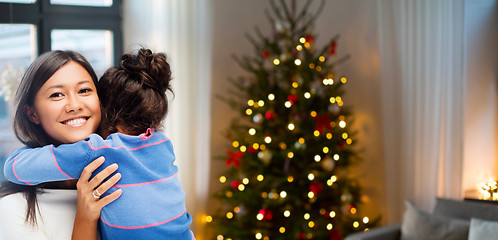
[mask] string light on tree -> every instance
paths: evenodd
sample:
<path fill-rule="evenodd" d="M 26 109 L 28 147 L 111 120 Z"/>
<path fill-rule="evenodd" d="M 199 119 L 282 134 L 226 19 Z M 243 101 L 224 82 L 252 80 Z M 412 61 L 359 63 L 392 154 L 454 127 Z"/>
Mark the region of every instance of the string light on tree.
<path fill-rule="evenodd" d="M 289 210 L 285 210 L 283 215 L 288 218 L 289 217 L 290 217 L 291 212 Z"/>
<path fill-rule="evenodd" d="M 315 176 L 313 173 L 309 173 L 308 176 L 308 178 L 310 181 L 314 180 Z"/>
<path fill-rule="evenodd" d="M 260 174 L 260 175 L 257 176 L 257 181 L 261 182 L 262 181 L 264 180 L 264 176 Z"/>
<path fill-rule="evenodd" d="M 333 79 L 329 78 L 325 79 L 323 79 L 323 84 L 326 85 L 333 85 L 334 81 Z"/>
<path fill-rule="evenodd" d="M 224 176 L 220 176 L 219 180 L 221 184 L 222 183 L 225 183 L 226 181 L 226 177 Z"/>

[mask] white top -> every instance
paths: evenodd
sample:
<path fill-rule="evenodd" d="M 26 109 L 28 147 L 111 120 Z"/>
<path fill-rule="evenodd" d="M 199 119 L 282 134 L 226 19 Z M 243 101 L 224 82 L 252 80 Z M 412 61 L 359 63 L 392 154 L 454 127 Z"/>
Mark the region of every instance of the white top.
<path fill-rule="evenodd" d="M 20 239 L 39 240 L 70 240 L 71 238 L 76 211 L 76 204 L 77 194 L 76 190 L 48 189 L 44 189 L 44 193 L 38 195 L 38 204 L 40 212 L 37 211 L 37 217 L 38 227 L 33 227 L 25 222 L 27 207 L 27 202 L 22 193 L 18 193 L 9 195 L 0 199 L 0 240 L 16 240 Z"/>

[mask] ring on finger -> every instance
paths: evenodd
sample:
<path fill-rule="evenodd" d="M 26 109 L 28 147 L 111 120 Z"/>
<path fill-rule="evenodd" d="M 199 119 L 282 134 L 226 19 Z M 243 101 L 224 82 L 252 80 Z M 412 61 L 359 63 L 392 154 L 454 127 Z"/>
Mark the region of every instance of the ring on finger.
<path fill-rule="evenodd" d="M 100 199 L 101 195 L 97 189 L 95 189 L 92 193 L 93 198 L 97 200 Z"/>

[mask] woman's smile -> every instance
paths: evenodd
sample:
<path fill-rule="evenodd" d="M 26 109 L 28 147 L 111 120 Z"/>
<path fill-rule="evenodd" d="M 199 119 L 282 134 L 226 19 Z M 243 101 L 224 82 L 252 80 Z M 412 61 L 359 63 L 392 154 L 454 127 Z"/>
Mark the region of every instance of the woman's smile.
<path fill-rule="evenodd" d="M 80 127 L 84 125 L 87 121 L 88 117 L 79 117 L 77 118 L 71 119 L 63 121 L 61 123 L 71 127 Z"/>

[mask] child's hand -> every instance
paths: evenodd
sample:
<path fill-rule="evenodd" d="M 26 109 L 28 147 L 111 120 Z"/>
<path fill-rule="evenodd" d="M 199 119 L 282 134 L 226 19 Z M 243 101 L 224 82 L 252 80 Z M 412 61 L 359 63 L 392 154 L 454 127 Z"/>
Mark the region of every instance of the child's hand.
<path fill-rule="evenodd" d="M 122 190 L 120 189 L 104 197 L 100 198 L 100 195 L 102 195 L 120 180 L 121 174 L 117 173 L 106 181 L 101 182 L 117 170 L 117 164 L 113 164 L 107 167 L 90 180 L 90 178 L 93 172 L 105 161 L 104 157 L 99 157 L 84 168 L 80 177 L 76 185 L 77 189 L 77 209 L 73 233 L 73 240 L 75 236 L 82 237 L 81 234 L 85 235 L 96 236 L 97 225 L 101 210 L 104 206 L 114 201 L 122 194 Z"/>

